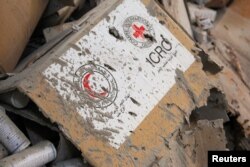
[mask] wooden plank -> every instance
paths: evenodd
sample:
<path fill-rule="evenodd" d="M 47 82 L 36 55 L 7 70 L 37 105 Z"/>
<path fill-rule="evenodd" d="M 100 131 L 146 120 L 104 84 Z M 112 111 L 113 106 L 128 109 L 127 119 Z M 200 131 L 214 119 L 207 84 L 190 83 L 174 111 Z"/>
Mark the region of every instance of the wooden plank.
<path fill-rule="evenodd" d="M 160 160 L 164 165 L 164 157 L 175 152 L 174 148 L 171 152 L 165 142 L 173 140 L 172 136 L 183 126 L 194 108 L 205 105 L 211 86 L 208 81 L 208 77 L 202 69 L 202 64 L 197 57 L 197 53 L 193 52 L 194 48 L 194 43 L 190 38 L 171 18 L 160 6 L 153 1 L 147 0 L 138 1 L 130 0 L 124 1 L 113 0 L 105 1 L 84 17 L 79 30 L 72 34 L 42 57 L 18 75 L 0 83 L 0 93 L 17 85 L 18 89 L 28 95 L 39 107 L 45 116 L 57 124 L 71 142 L 81 150 L 84 158 L 94 166 L 149 166 Z M 89 69 L 89 74 L 103 74 L 113 89 L 101 81 L 96 84 L 103 83 L 104 87 L 100 87 L 93 92 L 90 85 L 85 80 L 88 75 L 80 75 Z M 174 161 L 185 163 L 177 155 Z M 86 60 L 91 68 L 85 68 Z M 95 122 L 94 118 L 100 122 L 104 120 L 104 124 Z M 107 95 L 108 98 L 100 98 L 101 95 Z M 127 62 L 128 66 L 123 67 L 124 62 Z M 168 49 L 174 51 L 167 54 Z M 129 24 L 132 28 L 126 29 Z M 73 69 L 67 72 L 66 68 Z M 127 31 L 133 29 L 138 31 Z M 123 117 L 118 116 L 124 113 Z M 195 163 L 190 160 L 190 164 Z M 145 29 L 146 33 L 141 32 Z M 130 79 L 127 75 L 131 74 Z M 100 91 L 99 95 L 95 93 Z M 83 67 L 80 67 L 81 62 Z"/>
<path fill-rule="evenodd" d="M 187 11 L 184 0 L 174 0 L 176 1 L 168 0 L 162 0 L 162 5 L 163 3 L 164 8 L 176 21 L 177 22 L 181 25 L 190 36 L 193 37 L 193 35 L 189 19 Z"/>

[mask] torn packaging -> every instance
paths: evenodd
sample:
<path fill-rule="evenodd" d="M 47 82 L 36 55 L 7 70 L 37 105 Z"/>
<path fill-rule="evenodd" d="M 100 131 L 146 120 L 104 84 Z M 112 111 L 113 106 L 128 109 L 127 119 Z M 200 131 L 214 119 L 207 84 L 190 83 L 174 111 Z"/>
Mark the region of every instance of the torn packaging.
<path fill-rule="evenodd" d="M 82 152 L 84 157 L 94 166 L 146 166 L 152 164 L 156 157 L 163 157 L 168 150 L 165 145 L 162 135 L 167 138 L 184 124 L 184 118 L 188 118 L 193 108 L 204 105 L 209 94 L 210 85 L 201 64 L 191 53 L 194 43 L 176 23 L 153 1 L 143 0 L 130 0 L 124 1 L 112 0 L 105 1 L 81 19 L 84 21 L 78 32 L 73 32 L 67 38 L 28 68 L 18 75 L 0 83 L 0 91 L 8 90 L 15 86 L 30 97 L 42 110 L 43 114 L 58 124 L 64 133 Z M 115 27 L 117 31 L 111 35 L 109 31 L 109 27 Z M 115 38 L 117 32 L 124 38 Z"/>

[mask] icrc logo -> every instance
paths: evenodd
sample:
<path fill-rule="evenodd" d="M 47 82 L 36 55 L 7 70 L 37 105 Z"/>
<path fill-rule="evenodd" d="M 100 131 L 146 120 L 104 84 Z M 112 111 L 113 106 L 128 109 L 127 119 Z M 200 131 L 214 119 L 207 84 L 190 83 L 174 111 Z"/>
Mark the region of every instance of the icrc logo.
<path fill-rule="evenodd" d="M 83 99 L 95 107 L 98 108 L 106 107 L 110 105 L 115 101 L 117 94 L 118 90 L 117 88 L 117 84 L 114 78 L 110 72 L 105 68 L 101 66 L 93 64 L 87 64 L 83 66 L 82 66 L 76 71 L 74 81 L 75 85 L 77 86 L 81 93 L 83 97 Z"/>
<path fill-rule="evenodd" d="M 145 19 L 139 16 L 130 16 L 124 21 L 123 26 L 124 33 L 127 39 L 134 45 L 141 48 L 147 48 L 151 46 L 152 46 L 153 42 L 152 38 L 155 34 L 155 33 L 151 24 Z"/>

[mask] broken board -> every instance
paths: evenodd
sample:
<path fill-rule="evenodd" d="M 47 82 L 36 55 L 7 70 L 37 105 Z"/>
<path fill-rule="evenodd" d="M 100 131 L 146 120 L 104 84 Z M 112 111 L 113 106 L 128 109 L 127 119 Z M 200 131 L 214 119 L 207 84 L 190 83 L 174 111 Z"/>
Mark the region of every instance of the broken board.
<path fill-rule="evenodd" d="M 158 157 L 164 156 L 168 150 L 165 143 L 184 123 L 195 107 L 205 105 L 210 86 L 200 61 L 196 61 L 196 54 L 191 51 L 195 44 L 189 37 L 158 5 L 155 1 L 143 0 L 127 0 L 121 1 L 113 0 L 104 2 L 81 19 L 81 24 L 74 26 L 73 31 L 61 42 L 18 75 L 0 83 L 0 92 L 2 92 L 16 88 L 28 95 L 40 108 L 44 115 L 56 122 L 64 133 L 82 152 L 87 161 L 96 166 L 149 166 Z"/>

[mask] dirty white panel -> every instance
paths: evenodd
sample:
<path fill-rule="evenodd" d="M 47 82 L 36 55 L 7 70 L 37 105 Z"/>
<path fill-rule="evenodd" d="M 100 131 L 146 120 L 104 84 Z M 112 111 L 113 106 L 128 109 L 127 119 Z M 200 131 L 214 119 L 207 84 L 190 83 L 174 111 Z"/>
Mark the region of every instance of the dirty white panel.
<path fill-rule="evenodd" d="M 144 5 L 138 0 L 126 0 L 93 28 L 88 35 L 84 36 L 75 44 L 69 44 L 70 48 L 57 60 L 46 69 L 43 73 L 52 87 L 56 89 L 61 96 L 66 100 L 76 104 L 77 111 L 91 126 L 86 128 L 92 128 L 91 132 L 100 138 L 105 138 L 113 147 L 118 148 L 137 127 L 164 96 L 175 83 L 175 71 L 177 68 L 185 72 L 195 60 L 191 54 L 164 26 L 160 24 L 158 19 L 150 15 Z"/>

